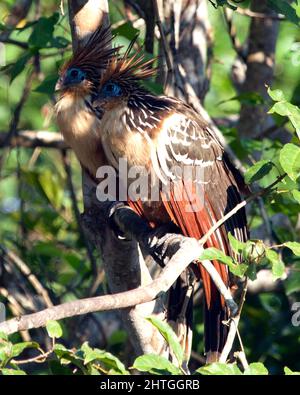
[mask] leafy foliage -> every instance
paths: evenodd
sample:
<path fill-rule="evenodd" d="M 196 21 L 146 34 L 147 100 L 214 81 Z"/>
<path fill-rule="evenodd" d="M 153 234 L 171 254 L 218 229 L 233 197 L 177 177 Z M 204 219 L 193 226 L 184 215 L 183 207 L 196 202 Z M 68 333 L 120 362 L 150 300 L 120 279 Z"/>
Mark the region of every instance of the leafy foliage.
<path fill-rule="evenodd" d="M 146 372 L 155 375 L 181 375 L 186 373 L 176 364 L 171 362 L 163 356 L 153 354 L 149 354 L 137 357 L 129 371 L 118 358 L 110 353 L 96 348 L 91 348 L 86 341 L 79 349 L 68 349 L 63 345 L 59 343 L 55 343 L 51 352 L 55 359 L 52 358 L 50 362 L 51 369 L 54 374 L 60 374 L 69 375 L 73 374 L 96 375 L 110 375 L 114 374 L 129 375 L 131 370 L 136 370 L 140 372 Z M 18 368 L 18 360 L 12 358 L 18 357 L 26 348 L 41 349 L 37 343 L 27 342 L 12 344 L 4 335 L 0 342 L 0 373 L 3 375 L 25 375 L 26 372 Z M 201 367 L 195 371 L 202 375 L 268 375 L 269 373 L 263 363 L 258 362 L 256 363 L 251 363 L 243 373 L 236 363 L 231 364 L 219 363 L 214 363 Z M 174 334 L 170 326 L 154 317 L 149 317 L 149 320 L 154 322 L 156 327 L 159 328 L 167 340 L 167 343 L 181 355 L 183 355 L 183 349 L 179 351 L 177 342 L 174 338 Z M 47 327 L 52 339 L 56 338 L 58 331 L 62 331 L 60 324 L 52 320 Z M 286 375 L 296 375 L 300 374 L 299 372 L 294 372 L 285 366 L 284 371 Z M 23 363 L 27 363 L 24 359 Z"/>

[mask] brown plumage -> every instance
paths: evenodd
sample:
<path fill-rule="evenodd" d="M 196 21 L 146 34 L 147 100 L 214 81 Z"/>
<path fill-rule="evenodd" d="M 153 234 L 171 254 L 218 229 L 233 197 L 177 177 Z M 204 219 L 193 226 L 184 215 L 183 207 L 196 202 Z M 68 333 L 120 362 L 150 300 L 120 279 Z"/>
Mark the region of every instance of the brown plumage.
<path fill-rule="evenodd" d="M 149 196 L 135 201 L 128 197 L 128 202 L 136 211 L 153 225 L 159 225 L 171 221 L 176 225 L 184 235 L 199 239 L 226 213 L 241 201 L 240 192 L 244 187 L 243 179 L 231 163 L 217 137 L 206 122 L 189 106 L 177 99 L 163 96 L 159 97 L 153 95 L 138 83 L 152 73 L 148 64 L 135 58 L 127 59 L 127 54 L 120 60 L 113 58 L 102 80 L 97 98 L 92 102 L 101 122 L 99 133 L 107 160 L 113 167 L 118 168 L 118 158 L 127 158 L 129 168 L 133 166 L 145 166 L 149 172 L 154 171 L 161 186 L 169 183 L 170 191 L 168 195 L 161 190 L 159 203 L 151 201 Z M 218 358 L 218 354 L 223 348 L 227 334 L 227 329 L 222 322 L 228 318 L 225 304 L 210 277 L 203 267 L 199 265 L 205 293 L 205 347 L 210 361 Z M 229 244 L 227 233 L 231 232 L 238 240 L 245 241 L 248 236 L 245 212 L 242 210 L 231 218 L 209 238 L 206 245 L 221 249 L 227 254 L 233 254 Z M 195 186 L 195 179 L 184 180 L 173 171 L 174 165 L 183 170 L 191 166 L 194 175 L 199 168 L 201 175 L 198 191 Z M 226 285 L 230 286 L 228 268 L 215 260 L 214 264 Z M 107 85 L 113 85 L 107 91 Z M 117 94 L 111 94 L 114 89 Z"/>
<path fill-rule="evenodd" d="M 63 135 L 65 140 L 73 149 L 83 166 L 92 174 L 99 165 L 104 162 L 104 156 L 101 144 L 98 137 L 99 123 L 90 105 L 91 97 L 96 91 L 103 73 L 106 69 L 112 55 L 116 53 L 119 48 L 112 48 L 112 37 L 109 28 L 99 27 L 90 37 L 84 47 L 77 49 L 71 59 L 64 64 L 60 71 L 57 86 L 59 93 L 59 97 L 55 107 L 56 118 L 59 128 Z M 72 80 L 72 73 L 76 74 Z"/>
<path fill-rule="evenodd" d="M 145 61 L 138 55 L 130 57 L 130 49 L 122 56 L 110 54 L 106 70 L 101 77 L 97 95 L 93 93 L 96 86 L 85 88 L 85 80 L 79 81 L 72 90 L 66 88 L 57 108 L 58 120 L 64 135 L 85 168 L 96 178 L 97 167 L 108 163 L 118 171 L 119 159 L 126 158 L 129 168 L 136 166 L 144 166 L 148 172 L 155 174 L 154 180 L 149 181 L 149 186 L 159 185 L 159 201 L 155 201 L 148 195 L 136 200 L 128 195 L 128 203 L 153 226 L 172 222 L 185 235 L 199 239 L 227 212 L 240 202 L 240 192 L 244 186 L 242 178 L 230 162 L 219 140 L 206 122 L 189 106 L 177 99 L 164 96 L 157 97 L 141 86 L 140 81 L 153 75 L 152 61 Z M 209 360 L 217 359 L 217 355 L 223 348 L 227 333 L 222 321 L 227 318 L 227 309 L 218 291 L 205 270 L 199 264 L 199 269 L 204 286 L 205 300 L 205 347 Z M 244 241 L 248 238 L 245 212 L 240 210 L 212 235 L 207 242 L 207 246 L 213 246 L 222 250 L 227 254 L 232 254 L 227 235 L 229 231 L 239 240 Z M 230 283 L 227 267 L 217 262 L 213 262 L 228 287 Z M 192 177 L 187 180 L 180 174 L 190 167 L 192 171 Z M 200 177 L 197 184 L 195 176 L 199 170 Z M 123 180 L 131 187 L 132 179 Z M 169 191 L 164 190 L 167 184 Z"/>
<path fill-rule="evenodd" d="M 157 68 L 152 67 L 157 58 L 152 58 L 146 61 L 141 49 L 136 52 L 133 56 L 129 56 L 134 42 L 133 41 L 126 51 L 123 56 L 113 56 L 111 57 L 106 70 L 101 79 L 101 86 L 102 86 L 113 77 L 114 81 L 117 81 L 121 84 L 128 85 L 137 83 L 139 81 L 147 79 L 156 74 Z"/>

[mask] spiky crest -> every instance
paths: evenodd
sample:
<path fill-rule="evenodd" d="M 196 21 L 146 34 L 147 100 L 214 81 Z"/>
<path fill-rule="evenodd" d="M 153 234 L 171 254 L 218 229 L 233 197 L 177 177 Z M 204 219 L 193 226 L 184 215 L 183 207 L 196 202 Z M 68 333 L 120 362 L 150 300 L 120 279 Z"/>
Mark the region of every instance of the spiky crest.
<path fill-rule="evenodd" d="M 124 86 L 136 85 L 139 81 L 148 79 L 152 76 L 157 72 L 157 68 L 151 67 L 157 58 L 153 58 L 149 60 L 145 60 L 145 56 L 142 54 L 142 50 L 140 49 L 133 55 L 129 55 L 136 40 L 135 38 L 130 44 L 125 53 L 121 57 L 118 52 L 110 58 L 107 68 L 102 77 L 101 82 L 101 86 L 110 80 L 118 82 Z"/>
<path fill-rule="evenodd" d="M 77 49 L 70 60 L 67 61 L 62 67 L 60 71 L 61 77 L 66 71 L 66 70 L 72 67 L 77 67 L 83 70 L 87 75 L 87 79 L 94 83 L 98 82 L 103 72 L 106 68 L 111 57 L 115 55 L 119 51 L 119 47 L 112 48 L 112 41 L 113 37 L 111 34 L 111 26 L 105 27 L 100 26 L 89 38 L 86 44 L 82 47 Z"/>

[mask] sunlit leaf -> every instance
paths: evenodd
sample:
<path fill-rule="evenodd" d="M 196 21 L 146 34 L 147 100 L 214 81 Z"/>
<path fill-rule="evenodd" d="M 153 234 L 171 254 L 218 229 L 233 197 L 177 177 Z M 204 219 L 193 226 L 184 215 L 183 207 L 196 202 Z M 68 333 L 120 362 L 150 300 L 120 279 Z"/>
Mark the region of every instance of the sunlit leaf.
<path fill-rule="evenodd" d="M 267 369 L 262 363 L 258 362 L 256 363 L 251 363 L 248 368 L 244 371 L 244 375 L 268 375 L 268 371 Z"/>
<path fill-rule="evenodd" d="M 3 369 L 0 369 L 0 372 L 4 375 L 26 375 L 26 372 L 22 370 L 18 369 L 5 368 L 1 368 Z"/>
<path fill-rule="evenodd" d="M 285 271 L 285 267 L 283 262 L 280 257 L 279 254 L 274 251 L 270 249 L 267 249 L 266 252 L 266 258 L 270 261 L 272 268 L 272 272 L 274 280 L 275 280 L 282 277 Z"/>
<path fill-rule="evenodd" d="M 86 341 L 82 346 L 81 349 L 83 351 L 84 355 L 84 364 L 86 365 L 90 363 L 91 362 L 98 362 L 103 363 L 106 368 L 112 370 L 121 374 L 129 374 L 124 365 L 119 359 L 110 353 L 96 348 L 91 348 Z"/>
<path fill-rule="evenodd" d="M 294 371 L 293 371 L 289 368 L 288 367 L 284 367 L 284 371 L 285 375 L 300 375 L 300 372 Z"/>
<path fill-rule="evenodd" d="M 280 163 L 283 169 L 289 176 L 292 180 L 296 181 L 300 175 L 300 147 L 299 147 L 294 144 L 290 144 L 291 143 L 284 145 L 284 146 L 280 152 Z"/>
<path fill-rule="evenodd" d="M 236 364 L 229 364 L 216 362 L 202 367 L 197 370 L 197 372 L 203 375 L 242 375 L 242 373 Z"/>
<path fill-rule="evenodd" d="M 223 252 L 213 247 L 209 248 L 205 249 L 199 258 L 198 258 L 200 261 L 207 260 L 211 261 L 216 260 L 221 262 L 227 265 L 232 273 L 237 276 L 242 277 L 245 273 L 248 267 L 246 264 L 239 264 L 233 260 L 234 259 L 228 256 Z"/>
<path fill-rule="evenodd" d="M 133 368 L 138 370 L 142 372 L 148 372 L 152 374 L 170 374 L 177 375 L 182 374 L 181 371 L 168 360 L 160 355 L 148 354 L 136 358 L 136 359 L 133 365 Z"/>
<path fill-rule="evenodd" d="M 11 355 L 12 357 L 16 357 L 20 355 L 26 348 L 39 348 L 39 344 L 35 342 L 33 342 L 27 341 L 29 342 L 25 342 L 17 343 L 12 346 L 12 350 Z"/>
<path fill-rule="evenodd" d="M 48 335 L 52 338 L 58 338 L 62 337 L 63 333 L 63 331 L 61 326 L 57 321 L 49 320 L 46 325 L 46 329 L 48 333 Z"/>
<path fill-rule="evenodd" d="M 292 190 L 292 195 L 295 200 L 300 204 L 300 191 L 296 190 Z"/>
<path fill-rule="evenodd" d="M 288 248 L 291 249 L 293 253 L 297 256 L 300 256 L 300 243 L 296 242 L 287 242 L 283 244 Z"/>
<path fill-rule="evenodd" d="M 166 323 L 153 316 L 154 317 L 148 317 L 147 320 L 149 320 L 159 331 L 163 336 L 169 345 L 171 349 L 174 353 L 176 357 L 179 364 L 180 365 L 182 364 L 183 360 L 183 351 L 178 339 L 178 338 L 172 328 Z"/>

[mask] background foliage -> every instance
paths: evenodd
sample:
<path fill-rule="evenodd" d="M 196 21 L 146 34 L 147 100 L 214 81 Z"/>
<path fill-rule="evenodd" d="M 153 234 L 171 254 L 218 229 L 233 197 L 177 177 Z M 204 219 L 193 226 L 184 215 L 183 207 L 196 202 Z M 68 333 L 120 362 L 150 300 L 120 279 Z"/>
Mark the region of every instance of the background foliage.
<path fill-rule="evenodd" d="M 107 288 L 100 263 L 97 268 L 87 253 L 86 243 L 80 232 L 75 218 L 68 173 L 70 160 L 75 193 L 81 210 L 81 171 L 72 153 L 62 154 L 59 150 L 38 148 L 20 148 L 9 150 L 1 148 L 0 206 L 0 233 L 1 247 L 16 252 L 40 281 L 54 304 L 92 295 L 105 293 Z M 259 163 L 247 173 L 247 180 L 263 188 L 272 183 L 280 173 L 287 172 L 289 177 L 278 185 L 277 192 L 264 198 L 266 214 L 270 219 L 273 244 L 280 245 L 288 241 L 299 242 L 299 211 L 300 197 L 299 184 L 300 162 L 299 134 L 300 130 L 300 85 L 299 72 L 300 56 L 299 3 L 272 0 L 269 5 L 286 17 L 281 23 L 276 50 L 275 78 L 267 105 L 277 124 L 285 123 L 285 130 L 289 144 L 283 145 L 282 141 L 266 138 L 253 139 L 239 138 L 235 127 L 224 127 L 223 132 L 237 155 L 247 167 L 256 160 L 256 152 L 260 152 Z M 15 127 L 20 130 L 58 130 L 51 116 L 54 102 L 54 88 L 59 67 L 71 54 L 70 35 L 67 16 L 61 14 L 58 0 L 35 1 L 28 15 L 13 28 L 10 38 L 14 43 L 6 43 L 1 49 L 5 54 L 5 64 L 0 70 L 0 133 L 13 131 Z M 295 244 L 293 249 L 284 247 L 260 263 L 259 269 L 273 265 L 273 274 L 279 278 L 288 269 L 287 279 L 273 292 L 248 295 L 240 325 L 246 353 L 251 362 L 262 362 L 271 373 L 281 373 L 286 365 L 293 370 L 300 370 L 300 328 L 291 324 L 291 305 L 300 298 L 300 267 L 299 246 Z M 41 364 L 26 365 L 26 372 L 42 373 L 71 372 L 65 368 L 68 360 L 84 373 L 116 371 L 123 374 L 128 373 L 126 366 L 130 366 L 130 347 L 115 313 L 105 313 L 62 322 L 63 334 L 61 341 L 65 346 L 54 344 L 57 359 L 50 358 Z M 214 41 L 211 85 L 205 100 L 205 107 L 212 117 L 235 119 L 243 101 L 266 100 L 253 92 L 239 96 L 231 79 L 231 68 L 236 56 L 224 22 L 222 8 L 228 1 L 210 1 L 209 13 L 215 36 Z M 124 22 L 124 6 L 121 0 L 110 1 L 110 18 L 117 36 L 115 42 L 126 46 L 137 32 L 129 22 Z M 194 338 L 195 353 L 191 363 L 195 368 L 199 367 L 203 350 L 203 327 L 200 308 L 197 310 Z M 0 359 L 4 368 L 10 358 L 15 358 L 20 354 L 30 356 L 25 349 L 39 347 L 33 342 L 9 351 L 0 347 Z M 258 206 L 253 205 L 248 213 L 251 231 L 256 235 L 264 221 Z M 236 13 L 234 17 L 238 38 L 242 41 L 247 37 L 250 18 Z M 0 34 L 7 32 L 6 19 L 15 2 L 11 0 L 3 0 L 0 5 Z M 0 279 L 0 300 L 8 306 L 8 316 L 12 316 L 14 303 L 8 297 Z M 33 304 L 21 306 L 21 312 L 30 312 L 33 307 L 44 307 L 43 298 L 33 293 Z M 46 331 L 42 330 L 32 336 L 43 346 L 51 346 Z M 159 94 L 163 88 L 152 82 L 151 88 Z M 62 336 L 47 328 L 52 339 Z M 18 292 L 28 285 L 24 276 Z M 17 343 L 22 340 L 18 334 L 11 339 Z M 78 354 L 66 350 L 78 346 Z M 12 347 L 4 339 L 0 345 Z M 111 352 L 119 357 L 125 365 L 113 357 Z M 86 341 L 99 349 L 93 351 Z M 138 41 L 143 44 L 143 30 Z M 2 266 L 7 258 L 3 251 Z M 250 2 L 245 0 L 243 7 L 247 8 Z M 103 361 L 95 367 L 92 361 Z M 12 372 L 3 368 L 2 373 L 7 374 Z M 136 360 L 135 367 L 143 369 Z M 0 276 L 4 272 L 0 265 Z M 229 2 L 231 8 L 235 3 Z"/>

